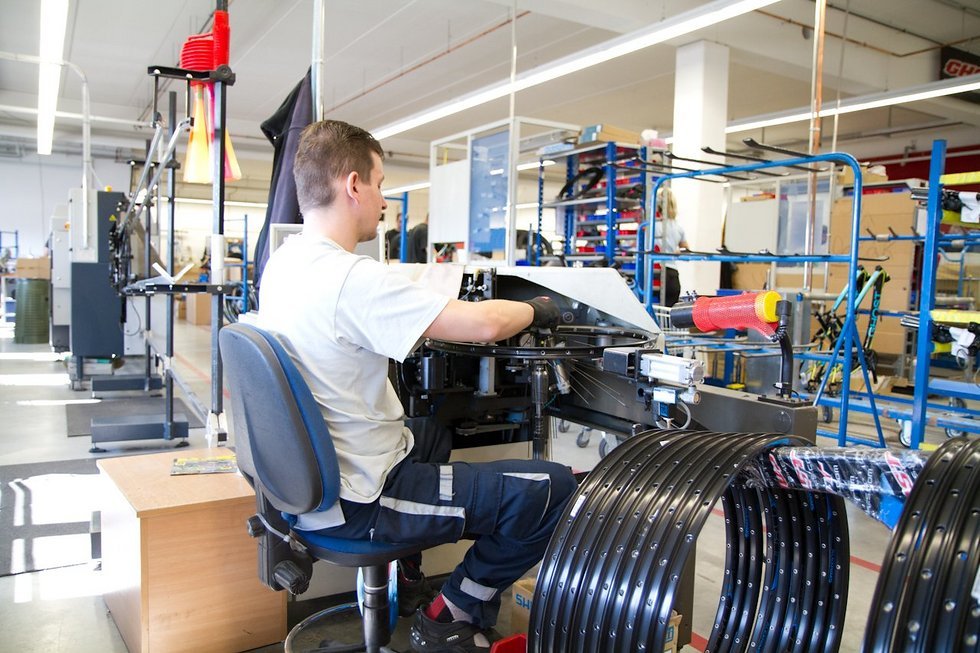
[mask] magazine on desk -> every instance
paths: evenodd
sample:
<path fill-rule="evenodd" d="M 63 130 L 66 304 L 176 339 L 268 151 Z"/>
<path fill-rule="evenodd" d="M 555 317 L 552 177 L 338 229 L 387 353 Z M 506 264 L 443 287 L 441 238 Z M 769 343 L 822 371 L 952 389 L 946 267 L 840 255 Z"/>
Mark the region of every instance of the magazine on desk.
<path fill-rule="evenodd" d="M 171 470 L 171 476 L 182 475 L 225 473 L 233 473 L 239 471 L 234 453 L 221 454 L 223 455 L 195 458 L 175 458 Z"/>

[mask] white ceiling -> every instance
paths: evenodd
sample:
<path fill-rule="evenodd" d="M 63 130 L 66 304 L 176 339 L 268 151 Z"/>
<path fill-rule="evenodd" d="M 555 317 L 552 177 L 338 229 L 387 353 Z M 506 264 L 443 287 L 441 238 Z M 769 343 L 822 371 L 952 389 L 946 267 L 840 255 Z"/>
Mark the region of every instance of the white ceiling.
<path fill-rule="evenodd" d="M 515 0 L 326 0 L 325 115 L 373 129 L 506 78 L 510 74 L 511 14 L 516 3 L 517 72 L 529 69 L 703 4 L 700 0 Z M 672 128 L 675 47 L 704 38 L 730 46 L 729 119 L 735 120 L 809 105 L 813 42 L 804 28 L 813 24 L 813 0 L 783 0 L 762 10 L 522 92 L 516 97 L 516 114 L 578 124 L 603 122 L 638 131 L 649 126 L 669 133 Z M 896 89 L 937 79 L 940 44 L 949 44 L 980 54 L 980 2 L 974 0 L 831 0 L 827 18 L 824 100 Z M 93 115 L 135 121 L 149 120 L 153 84 L 145 69 L 151 65 L 177 65 L 180 45 L 188 35 L 208 29 L 213 0 L 72 0 L 65 57 L 82 69 L 89 81 Z M 272 151 L 257 126 L 275 110 L 306 70 L 312 58 L 313 0 L 231 0 L 229 10 L 231 26 L 231 65 L 238 78 L 228 99 L 229 126 L 240 158 L 270 159 Z M 935 136 L 947 138 L 952 145 L 979 143 L 980 106 L 956 98 L 842 116 L 840 149 L 862 156 L 897 153 L 912 145 L 924 150 Z M 7 156 L 33 147 L 35 116 L 17 109 L 36 107 L 37 66 L 0 58 L 0 145 Z M 406 167 L 405 180 L 425 164 L 429 141 L 507 117 L 509 104 L 505 98 L 385 140 L 384 147 L 392 152 L 389 167 Z M 0 0 L 0 52 L 37 55 L 40 1 Z M 134 148 L 150 136 L 148 129 L 96 121 L 92 130 L 99 155 L 120 147 Z M 734 136 L 727 147 L 736 149 L 742 136 L 805 149 L 808 125 L 798 124 Z M 60 111 L 81 112 L 81 91 L 77 75 L 65 71 L 59 103 Z M 80 125 L 76 119 L 59 118 L 54 148 L 78 149 Z M 825 126 L 824 150 L 830 146 L 831 125 Z"/>

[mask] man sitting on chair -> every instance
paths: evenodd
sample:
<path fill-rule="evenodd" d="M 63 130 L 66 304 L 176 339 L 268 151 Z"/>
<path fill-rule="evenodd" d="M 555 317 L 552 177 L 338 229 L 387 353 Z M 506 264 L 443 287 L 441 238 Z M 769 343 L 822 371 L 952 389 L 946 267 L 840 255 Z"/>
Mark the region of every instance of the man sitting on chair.
<path fill-rule="evenodd" d="M 387 206 L 382 193 L 384 153 L 379 143 L 366 131 L 339 121 L 321 121 L 308 126 L 301 136 L 294 168 L 299 205 L 304 217 L 303 232 L 287 240 L 270 259 L 264 271 L 258 325 L 278 335 L 310 387 L 324 417 L 337 452 L 341 476 L 340 500 L 327 511 L 301 515 L 296 528 L 341 537 L 403 543 L 444 543 L 471 536 L 476 540 L 432 602 L 415 613 L 410 640 L 415 651 L 488 651 L 502 592 L 538 562 L 577 483 L 568 468 L 548 461 L 512 460 L 475 464 L 447 463 L 450 447 L 449 434 L 434 427 L 411 430 L 404 424 L 404 412 L 387 375 L 389 359 L 404 360 L 423 336 L 446 340 L 492 342 L 510 337 L 530 326 L 549 328 L 558 324 L 560 311 L 548 297 L 522 302 L 502 300 L 466 302 L 439 295 L 379 262 L 352 253 L 358 242 L 374 239 L 378 217 Z M 416 561 L 401 566 L 400 583 L 423 583 Z"/>

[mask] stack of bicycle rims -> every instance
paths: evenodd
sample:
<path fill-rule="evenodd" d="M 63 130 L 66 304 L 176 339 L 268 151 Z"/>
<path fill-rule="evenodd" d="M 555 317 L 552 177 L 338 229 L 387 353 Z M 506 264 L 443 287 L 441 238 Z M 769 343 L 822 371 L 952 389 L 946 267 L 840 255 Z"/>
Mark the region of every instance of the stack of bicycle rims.
<path fill-rule="evenodd" d="M 929 653 L 938 652 L 980 652 L 980 498 L 980 439 L 962 437 L 949 440 L 933 453 L 917 478 L 892 537 L 882 565 L 869 616 L 863 651 L 870 653 L 896 651 Z"/>
<path fill-rule="evenodd" d="M 611 452 L 584 481 L 551 540 L 538 577 L 530 616 L 528 652 L 663 652 L 681 573 L 716 502 L 722 500 L 726 523 L 725 576 L 707 652 L 833 652 L 839 649 L 847 592 L 849 545 L 843 498 L 820 493 L 775 489 L 752 481 L 752 469 L 775 446 L 809 446 L 803 439 L 792 435 L 665 431 L 649 431 L 629 439 Z"/>

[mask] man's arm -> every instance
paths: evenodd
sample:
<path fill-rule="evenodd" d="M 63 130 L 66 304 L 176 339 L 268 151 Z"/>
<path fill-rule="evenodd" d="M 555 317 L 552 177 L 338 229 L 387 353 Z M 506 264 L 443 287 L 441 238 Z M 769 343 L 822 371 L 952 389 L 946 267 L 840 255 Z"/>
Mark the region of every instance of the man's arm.
<path fill-rule="evenodd" d="M 425 331 L 424 336 L 440 340 L 480 342 L 495 342 L 512 336 L 532 325 L 543 328 L 557 327 L 560 317 L 560 311 L 553 301 L 545 297 L 539 297 L 527 302 L 500 300 L 488 300 L 477 302 L 469 302 L 452 299 Z"/>

